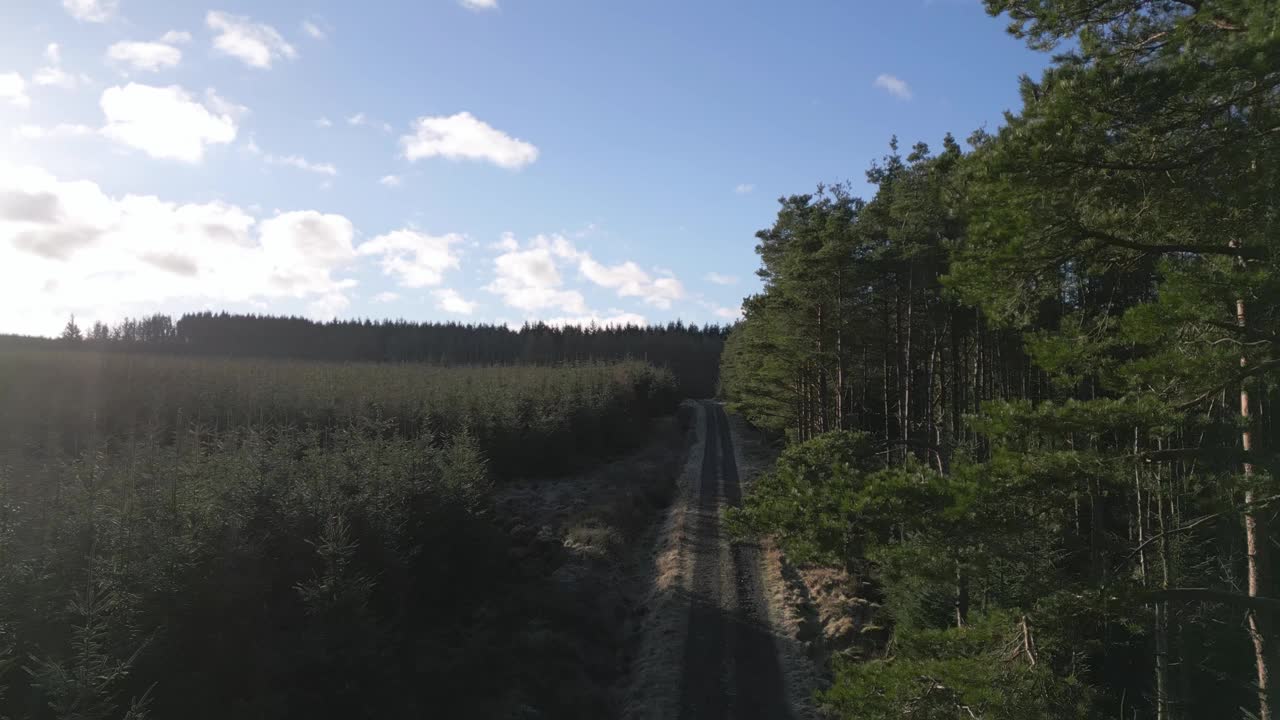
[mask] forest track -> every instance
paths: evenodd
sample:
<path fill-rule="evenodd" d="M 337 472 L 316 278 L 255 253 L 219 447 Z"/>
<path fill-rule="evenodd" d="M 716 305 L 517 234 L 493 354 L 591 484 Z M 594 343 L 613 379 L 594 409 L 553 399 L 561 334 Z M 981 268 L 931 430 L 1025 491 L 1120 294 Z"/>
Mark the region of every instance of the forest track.
<path fill-rule="evenodd" d="M 673 502 L 659 529 L 653 551 L 648 595 L 638 610 L 641 615 L 622 716 L 626 720 L 814 720 L 811 702 L 817 675 L 795 632 L 776 558 L 751 541 L 732 539 L 723 525 L 723 510 L 740 504 L 743 496 L 741 468 L 749 481 L 772 462 L 771 451 L 760 446 L 734 418 L 732 423 L 720 403 L 685 401 L 695 418 L 696 440 L 690 445 Z"/>
<path fill-rule="evenodd" d="M 791 717 L 781 668 L 765 598 L 760 548 L 756 543 L 730 540 L 722 529 L 722 508 L 740 506 L 742 492 L 728 418 L 720 404 L 704 401 L 704 453 L 698 487 L 698 497 L 691 530 L 692 579 L 678 716 L 683 720 L 722 718 L 778 720 Z"/>

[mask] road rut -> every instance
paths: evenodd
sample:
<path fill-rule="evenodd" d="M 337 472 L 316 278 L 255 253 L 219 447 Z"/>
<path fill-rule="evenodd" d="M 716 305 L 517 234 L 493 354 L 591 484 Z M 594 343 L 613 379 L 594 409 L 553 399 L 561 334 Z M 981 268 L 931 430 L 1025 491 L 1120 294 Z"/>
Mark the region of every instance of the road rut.
<path fill-rule="evenodd" d="M 682 720 L 732 719 L 737 720 L 778 720 L 790 718 L 782 669 L 768 620 L 759 547 L 752 542 L 730 542 L 721 526 L 721 509 L 741 504 L 741 487 L 728 419 L 720 404 L 704 401 L 705 445 L 692 531 L 693 573 L 679 707 Z"/>

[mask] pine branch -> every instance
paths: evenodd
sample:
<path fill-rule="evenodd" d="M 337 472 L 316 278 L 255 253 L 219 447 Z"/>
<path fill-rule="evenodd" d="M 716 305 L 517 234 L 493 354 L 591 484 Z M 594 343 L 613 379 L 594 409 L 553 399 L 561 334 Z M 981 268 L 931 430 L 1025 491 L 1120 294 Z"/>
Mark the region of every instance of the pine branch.
<path fill-rule="evenodd" d="M 1153 535 L 1137 546 L 1127 555 L 1126 559 L 1132 558 L 1148 546 L 1164 537 L 1190 531 L 1197 527 L 1222 516 L 1225 512 L 1215 512 L 1200 517 L 1181 526 Z M 1280 494 L 1242 504 L 1233 509 L 1232 512 L 1248 512 L 1266 506 L 1273 502 L 1280 500 Z"/>
<path fill-rule="evenodd" d="M 1230 379 L 1223 383 L 1218 384 L 1207 390 L 1194 399 L 1177 406 L 1176 410 L 1186 410 L 1251 377 L 1280 367 L 1280 359 L 1272 359 L 1267 361 L 1250 365 L 1243 370 L 1237 373 Z"/>
<path fill-rule="evenodd" d="M 1107 245 L 1129 249 L 1150 254 L 1158 254 L 1191 253 L 1205 255 L 1217 255 L 1250 259 L 1265 259 L 1269 256 L 1258 248 L 1249 248 L 1213 245 L 1201 245 L 1185 243 L 1147 244 L 1127 239 L 1104 231 L 1081 228 L 1082 238 L 1098 240 Z"/>
<path fill-rule="evenodd" d="M 1260 596 L 1251 596 L 1237 593 L 1206 588 L 1169 588 L 1143 592 L 1136 596 L 1146 602 L 1160 601 L 1205 602 L 1223 604 L 1249 610 L 1265 612 L 1280 616 L 1280 599 Z"/>

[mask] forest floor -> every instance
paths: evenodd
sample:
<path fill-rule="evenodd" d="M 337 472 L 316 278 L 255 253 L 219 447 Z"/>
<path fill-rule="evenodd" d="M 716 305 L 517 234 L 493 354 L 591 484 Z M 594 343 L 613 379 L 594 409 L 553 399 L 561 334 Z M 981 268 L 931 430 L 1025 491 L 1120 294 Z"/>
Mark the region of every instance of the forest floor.
<path fill-rule="evenodd" d="M 651 592 L 648 600 L 624 716 L 629 720 L 719 718 L 810 720 L 816 716 L 811 700 L 819 680 L 798 636 L 802 618 L 789 603 L 780 555 L 767 544 L 733 540 L 723 528 L 723 510 L 740 504 L 744 485 L 772 461 L 772 451 L 736 419 L 731 420 L 718 403 L 704 401 L 693 406 L 696 411 L 697 442 L 687 457 L 673 504 L 659 533 L 652 558 Z"/>

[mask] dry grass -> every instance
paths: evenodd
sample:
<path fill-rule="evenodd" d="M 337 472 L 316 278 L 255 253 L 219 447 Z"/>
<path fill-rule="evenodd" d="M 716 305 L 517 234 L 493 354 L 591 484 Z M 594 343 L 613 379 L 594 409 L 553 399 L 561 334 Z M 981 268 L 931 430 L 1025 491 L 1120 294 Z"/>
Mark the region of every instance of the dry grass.
<path fill-rule="evenodd" d="M 656 720 L 676 717 L 678 713 L 684 645 L 689 619 L 689 585 L 692 573 L 691 560 L 687 548 L 690 540 L 691 514 L 697 509 L 697 489 L 705 448 L 706 425 L 702 405 L 687 401 L 682 408 L 691 416 L 696 432 L 696 440 L 680 474 L 673 503 L 659 528 L 649 559 L 648 583 L 650 589 L 642 605 L 644 616 L 637 629 L 631 681 L 626 691 L 623 717 L 629 720 Z"/>

